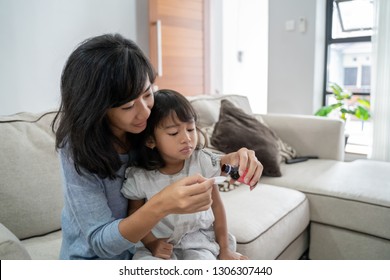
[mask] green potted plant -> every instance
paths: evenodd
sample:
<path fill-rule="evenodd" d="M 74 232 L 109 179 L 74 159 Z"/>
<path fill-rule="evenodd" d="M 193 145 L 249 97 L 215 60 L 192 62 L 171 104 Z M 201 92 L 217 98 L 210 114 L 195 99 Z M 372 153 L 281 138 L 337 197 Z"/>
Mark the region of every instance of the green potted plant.
<path fill-rule="evenodd" d="M 369 111 L 370 109 L 370 101 L 368 100 L 359 98 L 355 100 L 352 99 L 352 94 L 349 92 L 341 88 L 338 84 L 334 83 L 330 83 L 330 87 L 334 96 L 336 103 L 329 105 L 324 106 L 319 109 L 315 114 L 317 116 L 327 116 L 333 112 L 338 112 L 339 118 L 345 121 L 347 120 L 347 115 L 353 116 L 363 121 L 367 121 L 371 116 Z"/>
<path fill-rule="evenodd" d="M 353 95 L 349 92 L 345 90 L 335 83 L 330 83 L 330 87 L 334 96 L 336 103 L 329 105 L 324 106 L 319 109 L 315 114 L 317 116 L 327 116 L 331 114 L 335 114 L 344 121 L 347 121 L 347 117 L 348 115 L 356 117 L 358 119 L 362 120 L 362 122 L 367 121 L 371 116 L 369 111 L 370 109 L 370 101 L 365 99 L 357 98 L 353 98 Z M 345 144 L 347 144 L 349 133 L 345 133 Z"/>

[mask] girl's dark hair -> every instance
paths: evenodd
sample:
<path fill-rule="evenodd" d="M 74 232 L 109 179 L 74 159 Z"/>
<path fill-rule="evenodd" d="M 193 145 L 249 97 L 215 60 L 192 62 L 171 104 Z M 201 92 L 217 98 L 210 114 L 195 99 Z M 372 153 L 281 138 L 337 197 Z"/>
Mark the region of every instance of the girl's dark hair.
<path fill-rule="evenodd" d="M 64 67 L 61 79 L 61 102 L 59 111 L 52 123 L 52 128 L 56 136 L 56 149 L 62 148 L 67 144 L 76 169 L 80 175 L 82 168 L 97 175 L 102 178 L 108 177 L 114 179 L 122 163 L 113 143 L 125 148 L 126 143 L 122 143 L 115 137 L 110 128 L 106 113 L 108 109 L 120 106 L 138 97 L 143 92 L 147 78 L 152 84 L 155 79 L 155 71 L 149 60 L 142 51 L 133 41 L 126 39 L 118 34 L 106 34 L 90 38 L 81 43 L 71 54 Z M 129 140 L 134 137 L 130 135 Z"/>
<path fill-rule="evenodd" d="M 165 166 L 165 162 L 160 155 L 156 148 L 152 149 L 146 147 L 145 143 L 150 137 L 154 139 L 154 131 L 161 123 L 165 119 L 175 113 L 178 119 L 183 122 L 197 121 L 197 115 L 194 109 L 186 97 L 179 93 L 173 90 L 164 89 L 156 92 L 154 96 L 155 100 L 155 103 L 147 122 L 147 127 L 141 134 L 141 140 L 139 144 L 138 150 L 140 154 L 137 161 L 134 165 L 150 170 L 155 170 Z M 199 143 L 197 148 L 201 148 Z M 202 133 L 197 129 L 198 133 Z"/>

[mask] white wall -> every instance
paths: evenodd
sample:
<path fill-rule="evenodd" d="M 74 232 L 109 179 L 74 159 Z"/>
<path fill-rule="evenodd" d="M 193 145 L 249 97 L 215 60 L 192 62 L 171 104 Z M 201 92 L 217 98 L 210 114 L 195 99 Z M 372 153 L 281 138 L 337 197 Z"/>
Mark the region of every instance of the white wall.
<path fill-rule="evenodd" d="M 223 92 L 227 94 L 232 93 L 247 95 L 253 111 L 257 113 L 267 113 L 268 55 L 268 0 L 230 0 L 228 1 L 223 1 L 223 71 Z"/>
<path fill-rule="evenodd" d="M 148 16 L 147 1 L 125 0 L 0 0 L 0 115 L 5 115 L 23 111 L 38 112 L 57 107 L 60 99 L 60 78 L 62 69 L 68 56 L 78 43 L 89 37 L 106 33 L 119 33 L 137 42 L 144 51 L 148 54 Z"/>
<path fill-rule="evenodd" d="M 211 25 L 211 93 L 235 93 L 247 95 L 255 112 L 311 114 L 321 105 L 322 95 L 325 0 L 209 0 L 212 8 Z M 87 37 L 110 32 L 118 32 L 137 42 L 144 51 L 148 54 L 148 0 L 0 0 L 0 116 L 23 111 L 37 112 L 57 107 L 59 102 L 59 84 L 62 68 L 67 58 L 76 45 Z M 297 21 L 301 17 L 307 18 L 307 31 L 301 34 L 296 30 L 288 33 L 285 29 L 285 22 L 289 20 Z M 243 50 L 242 63 L 238 62 L 237 55 L 238 50 Z"/>
<path fill-rule="evenodd" d="M 246 95 L 251 103 L 252 110 L 257 113 L 265 113 L 267 109 L 268 53 L 268 0 L 231 0 L 227 1 L 219 0 L 213 0 L 211 8 L 212 19 L 211 46 L 212 53 L 211 58 L 212 88 L 211 93 L 226 94 L 239 94 Z"/>
<path fill-rule="evenodd" d="M 313 114 L 322 104 L 322 94 L 324 70 L 325 18 L 325 0 L 221 0 L 212 0 L 212 7 L 212 47 L 212 72 L 212 93 L 229 94 L 234 93 L 248 95 L 253 111 L 259 113 L 274 113 Z M 301 17 L 305 20 L 306 28 L 305 32 L 300 32 L 298 24 Z M 296 26 L 290 31 L 286 30 L 286 22 L 293 22 Z M 237 61 L 237 51 L 243 51 L 242 62 Z"/>
<path fill-rule="evenodd" d="M 312 114 L 321 106 L 322 98 L 322 93 L 324 61 L 325 19 L 325 0 L 273 0 L 269 2 L 269 42 L 268 95 L 268 113 Z M 302 32 L 299 31 L 299 19 L 302 18 L 306 21 L 306 31 Z M 285 30 L 287 21 L 295 24 L 294 30 L 289 31 Z"/>

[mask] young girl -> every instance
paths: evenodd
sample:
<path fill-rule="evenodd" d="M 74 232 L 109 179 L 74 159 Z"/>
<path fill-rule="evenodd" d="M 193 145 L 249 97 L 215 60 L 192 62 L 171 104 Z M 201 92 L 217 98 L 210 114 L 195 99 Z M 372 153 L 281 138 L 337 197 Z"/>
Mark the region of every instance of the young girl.
<path fill-rule="evenodd" d="M 196 127 L 197 116 L 189 101 L 182 95 L 172 90 L 161 90 L 155 93 L 155 104 L 148 120 L 147 127 L 142 135 L 137 160 L 126 171 L 126 179 L 121 192 L 129 199 L 129 215 L 134 212 L 152 197 L 166 186 L 179 179 L 198 173 L 207 178 L 218 176 L 221 172 L 219 159 L 211 153 L 201 149 L 198 144 L 198 135 Z M 145 247 L 139 247 L 133 259 L 154 259 L 158 258 L 169 259 L 246 259 L 248 258 L 235 252 L 235 238 L 228 234 L 224 208 L 216 184 L 212 191 L 212 208 L 198 213 L 180 215 L 174 214 L 166 216 L 141 240 Z"/>

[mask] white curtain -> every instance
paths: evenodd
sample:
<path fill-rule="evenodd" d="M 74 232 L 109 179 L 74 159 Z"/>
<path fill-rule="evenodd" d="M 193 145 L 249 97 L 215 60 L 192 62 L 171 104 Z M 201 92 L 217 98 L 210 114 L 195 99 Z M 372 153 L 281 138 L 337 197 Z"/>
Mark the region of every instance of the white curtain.
<path fill-rule="evenodd" d="M 390 0 L 374 0 L 375 9 L 374 18 L 375 18 L 374 27 L 374 32 L 372 38 L 373 52 L 372 71 L 371 104 L 373 131 L 371 147 L 371 151 L 369 155 L 370 159 L 390 162 Z"/>

